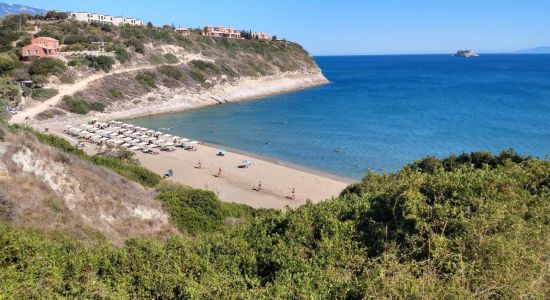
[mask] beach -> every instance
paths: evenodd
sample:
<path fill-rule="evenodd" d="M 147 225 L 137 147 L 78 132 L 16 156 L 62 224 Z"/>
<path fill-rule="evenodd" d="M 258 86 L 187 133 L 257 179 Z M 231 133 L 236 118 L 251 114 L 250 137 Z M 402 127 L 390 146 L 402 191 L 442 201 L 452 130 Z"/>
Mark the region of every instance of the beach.
<path fill-rule="evenodd" d="M 178 148 L 172 152 L 166 152 L 160 151 L 158 155 L 147 154 L 140 151 L 135 151 L 136 157 L 143 166 L 163 176 L 172 170 L 172 176 L 166 179 L 194 188 L 212 191 L 223 201 L 245 204 L 255 208 L 268 208 L 281 209 L 287 207 L 295 208 L 304 204 L 309 200 L 315 203 L 335 197 L 348 185 L 353 182 L 351 179 L 341 178 L 316 171 L 288 165 L 272 160 L 234 151 L 223 150 L 225 156 L 219 156 L 220 148 L 212 145 L 197 145 L 197 151 L 189 151 Z M 73 144 L 77 144 L 77 139 L 64 133 L 64 125 L 47 128 L 49 132 L 66 139 Z M 96 154 L 99 147 L 94 144 L 85 142 L 85 151 L 89 154 Z M 250 166 L 242 167 L 244 161 L 250 161 Z"/>

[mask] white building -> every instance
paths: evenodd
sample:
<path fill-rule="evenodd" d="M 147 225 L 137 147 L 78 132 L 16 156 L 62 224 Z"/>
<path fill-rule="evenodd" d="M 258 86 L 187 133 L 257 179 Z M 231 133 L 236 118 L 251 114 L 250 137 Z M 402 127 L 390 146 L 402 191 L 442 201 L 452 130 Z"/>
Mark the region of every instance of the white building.
<path fill-rule="evenodd" d="M 82 22 L 95 23 L 112 24 L 116 26 L 126 25 L 126 24 L 130 25 L 134 25 L 143 26 L 144 24 L 143 20 L 118 16 L 103 15 L 101 14 L 85 12 L 70 12 L 70 19 L 73 20 Z"/>

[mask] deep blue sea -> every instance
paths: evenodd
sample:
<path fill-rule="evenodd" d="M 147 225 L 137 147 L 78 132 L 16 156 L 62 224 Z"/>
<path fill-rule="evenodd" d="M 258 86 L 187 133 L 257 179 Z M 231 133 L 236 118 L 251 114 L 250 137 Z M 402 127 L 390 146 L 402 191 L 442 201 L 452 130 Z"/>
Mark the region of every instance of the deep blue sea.
<path fill-rule="evenodd" d="M 379 171 L 394 171 L 412 161 L 430 155 L 441 157 L 477 150 L 499 152 L 510 147 L 522 154 L 546 158 L 550 153 L 550 55 L 483 55 L 477 58 L 456 58 L 449 55 L 413 55 L 407 56 L 373 56 L 315 57 L 331 84 L 320 87 L 254 101 L 220 105 L 192 111 L 131 120 L 132 123 L 151 128 L 172 127 L 170 133 L 242 150 L 356 179 L 362 178 L 370 168 Z M 335 152 L 335 148 L 342 148 L 341 152 Z"/>

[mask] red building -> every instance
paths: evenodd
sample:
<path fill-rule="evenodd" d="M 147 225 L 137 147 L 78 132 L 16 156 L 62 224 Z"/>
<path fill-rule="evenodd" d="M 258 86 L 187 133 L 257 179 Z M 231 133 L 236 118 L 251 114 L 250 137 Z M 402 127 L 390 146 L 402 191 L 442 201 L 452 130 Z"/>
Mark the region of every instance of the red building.
<path fill-rule="evenodd" d="M 256 32 L 252 34 L 253 38 L 259 39 L 262 40 L 269 40 L 269 35 L 265 33 L 260 32 Z"/>
<path fill-rule="evenodd" d="M 39 37 L 31 39 L 31 44 L 26 46 L 22 47 L 22 56 L 24 60 L 29 60 L 32 58 L 36 57 L 40 58 L 53 56 L 58 55 L 60 50 L 59 41 L 53 38 L 47 37 Z"/>

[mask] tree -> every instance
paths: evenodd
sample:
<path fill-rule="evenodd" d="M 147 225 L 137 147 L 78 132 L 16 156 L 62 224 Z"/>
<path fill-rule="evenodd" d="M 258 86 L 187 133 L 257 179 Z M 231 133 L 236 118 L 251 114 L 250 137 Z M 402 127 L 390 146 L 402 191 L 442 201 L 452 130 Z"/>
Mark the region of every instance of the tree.
<path fill-rule="evenodd" d="M 11 56 L 5 53 L 0 53 L 0 74 L 3 74 L 8 71 L 12 70 L 16 68 L 18 64 L 18 62 L 14 60 Z"/>
<path fill-rule="evenodd" d="M 53 11 L 48 11 L 45 16 L 45 20 L 64 20 L 68 18 L 68 14 L 67 13 L 55 10 L 51 10 Z"/>
<path fill-rule="evenodd" d="M 151 21 L 149 21 L 148 23 L 147 21 L 146 27 L 150 29 L 154 28 L 154 27 Z"/>
<path fill-rule="evenodd" d="M 273 35 L 275 36 L 272 36 L 272 41 L 275 41 L 273 42 L 278 41 L 278 39 L 277 35 Z"/>
<path fill-rule="evenodd" d="M 2 76 L 4 77 L 0 77 L 0 99 L 8 100 L 9 101 L 13 101 L 17 99 L 19 95 L 19 89 L 17 85 L 11 78 L 7 76 Z"/>
<path fill-rule="evenodd" d="M 42 58 L 33 60 L 29 68 L 29 73 L 32 75 L 47 75 L 54 74 L 58 75 L 66 69 L 66 65 L 63 61 L 53 58 L 45 57 L 47 58 Z"/>

